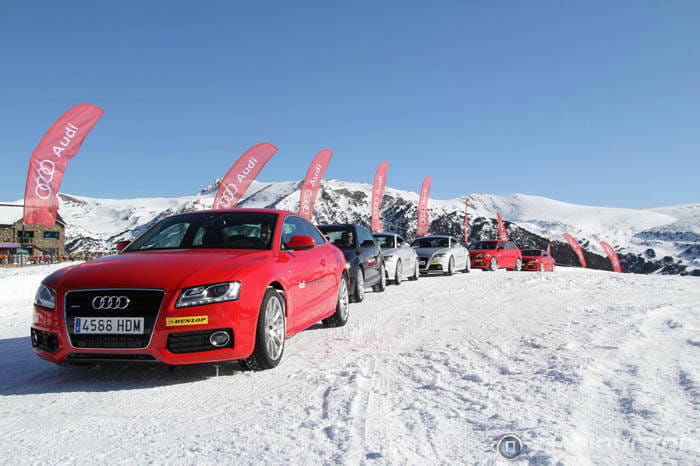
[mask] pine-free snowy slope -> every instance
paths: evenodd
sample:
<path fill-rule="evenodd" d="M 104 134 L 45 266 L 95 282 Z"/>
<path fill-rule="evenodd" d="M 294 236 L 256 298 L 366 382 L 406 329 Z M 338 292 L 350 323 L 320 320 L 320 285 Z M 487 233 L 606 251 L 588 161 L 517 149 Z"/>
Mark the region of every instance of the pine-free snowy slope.
<path fill-rule="evenodd" d="M 182 367 L 171 373 L 162 367 L 59 368 L 33 356 L 27 335 L 35 286 L 54 266 L 22 269 L 0 269 L 0 352 L 0 410 L 3 420 L 0 455 L 4 463 L 142 464 L 148 462 L 172 464 L 212 463 L 371 464 L 501 463 L 492 446 L 499 435 L 512 431 L 521 436 L 529 448 L 525 457 L 534 463 L 617 464 L 700 463 L 700 389 L 700 288 L 691 277 L 626 275 L 564 268 L 554 273 L 476 273 L 427 278 L 390 287 L 382 294 L 368 293 L 365 302 L 351 305 L 351 321 L 341 329 L 312 328 L 290 339 L 281 366 L 262 373 L 239 372 L 234 364 L 221 365 L 219 377 L 214 366 Z"/>

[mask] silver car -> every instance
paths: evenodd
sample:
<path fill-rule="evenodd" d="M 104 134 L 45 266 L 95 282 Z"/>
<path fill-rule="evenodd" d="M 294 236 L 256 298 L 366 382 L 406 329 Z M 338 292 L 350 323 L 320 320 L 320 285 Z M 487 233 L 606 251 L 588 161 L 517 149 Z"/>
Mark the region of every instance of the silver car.
<path fill-rule="evenodd" d="M 445 275 L 452 275 L 456 271 L 462 271 L 466 273 L 470 271 L 470 262 L 468 249 L 460 242 L 451 236 L 443 235 L 433 235 L 416 238 L 411 245 L 416 252 L 418 256 L 420 268 L 420 272 L 425 274 L 432 273 L 441 273 Z"/>
<path fill-rule="evenodd" d="M 420 275 L 419 266 L 416 252 L 410 247 L 403 237 L 395 233 L 385 232 L 381 232 L 372 234 L 382 251 L 387 277 L 393 284 L 400 285 L 402 280 L 406 279 L 413 280 L 417 280 Z"/>

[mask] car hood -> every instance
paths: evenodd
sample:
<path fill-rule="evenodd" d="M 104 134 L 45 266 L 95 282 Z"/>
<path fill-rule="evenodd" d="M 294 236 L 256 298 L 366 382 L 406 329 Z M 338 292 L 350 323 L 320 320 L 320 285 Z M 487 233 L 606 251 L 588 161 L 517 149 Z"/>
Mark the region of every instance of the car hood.
<path fill-rule="evenodd" d="M 530 260 L 537 260 L 542 259 L 543 256 L 522 256 L 522 259 L 525 260 L 525 259 Z"/>
<path fill-rule="evenodd" d="M 185 287 L 238 279 L 245 274 L 245 268 L 255 262 L 272 257 L 272 251 L 244 250 L 165 250 L 132 252 L 95 259 L 54 273 L 45 280 L 46 285 L 66 289 L 105 288 L 154 288 L 163 289 L 167 291 Z"/>
<path fill-rule="evenodd" d="M 384 256 L 388 256 L 396 254 L 398 250 L 398 248 L 381 248 L 381 251 Z"/>
<path fill-rule="evenodd" d="M 481 254 L 495 255 L 496 251 L 495 250 L 487 249 L 478 249 L 476 250 L 471 250 L 468 252 L 472 255 Z"/>
<path fill-rule="evenodd" d="M 450 249 L 448 248 L 416 248 L 418 249 L 414 249 L 419 257 L 430 257 L 437 253 L 446 252 Z"/>

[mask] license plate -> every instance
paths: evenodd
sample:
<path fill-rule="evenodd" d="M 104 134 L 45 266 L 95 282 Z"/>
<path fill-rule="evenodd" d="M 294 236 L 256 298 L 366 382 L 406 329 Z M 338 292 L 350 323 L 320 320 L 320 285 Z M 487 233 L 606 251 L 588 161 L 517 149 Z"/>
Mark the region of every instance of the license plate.
<path fill-rule="evenodd" d="M 74 320 L 74 334 L 144 334 L 144 318 L 107 318 L 79 317 Z"/>

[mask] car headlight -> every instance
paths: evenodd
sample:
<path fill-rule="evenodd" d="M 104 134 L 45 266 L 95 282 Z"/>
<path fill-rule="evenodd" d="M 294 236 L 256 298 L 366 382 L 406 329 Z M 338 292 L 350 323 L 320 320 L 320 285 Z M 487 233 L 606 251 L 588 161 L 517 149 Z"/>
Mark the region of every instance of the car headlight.
<path fill-rule="evenodd" d="M 241 286 L 241 282 L 236 281 L 232 282 L 228 282 L 205 285 L 183 289 L 179 297 L 175 307 L 178 308 L 202 305 L 236 300 L 238 299 Z"/>
<path fill-rule="evenodd" d="M 35 295 L 34 304 L 49 309 L 55 309 L 56 305 L 56 291 L 42 284 L 41 283 Z"/>
<path fill-rule="evenodd" d="M 480 258 L 485 258 L 490 256 L 487 254 L 476 254 L 475 257 Z"/>
<path fill-rule="evenodd" d="M 444 253 L 438 253 L 433 256 L 433 259 L 440 259 L 444 258 L 446 254 Z"/>

